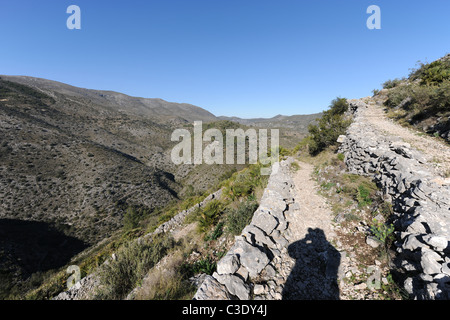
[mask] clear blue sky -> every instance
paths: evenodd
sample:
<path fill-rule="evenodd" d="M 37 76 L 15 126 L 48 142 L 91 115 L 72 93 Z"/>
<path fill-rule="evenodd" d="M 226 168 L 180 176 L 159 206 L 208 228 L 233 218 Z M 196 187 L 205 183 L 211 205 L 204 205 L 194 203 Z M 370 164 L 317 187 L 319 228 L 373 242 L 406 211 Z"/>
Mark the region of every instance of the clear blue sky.
<path fill-rule="evenodd" d="M 198 0 L 117 1 L 83 0 L 0 0 L 0 74 L 35 76 L 54 80 L 86 88 L 112 90 L 132 95 L 195 104 L 217 115 L 248 117 L 269 117 L 279 114 L 306 114 L 324 111 L 334 97 L 358 98 L 370 95 L 372 90 L 388 79 L 406 76 L 418 60 L 432 61 L 450 52 L 450 1 L 444 0 L 415 1 L 411 0 Z M 67 8 L 71 3 L 81 7 L 81 30 L 70 30 L 66 28 Z M 370 30 L 366 28 L 367 8 L 371 3 L 381 7 L 381 30 Z"/>

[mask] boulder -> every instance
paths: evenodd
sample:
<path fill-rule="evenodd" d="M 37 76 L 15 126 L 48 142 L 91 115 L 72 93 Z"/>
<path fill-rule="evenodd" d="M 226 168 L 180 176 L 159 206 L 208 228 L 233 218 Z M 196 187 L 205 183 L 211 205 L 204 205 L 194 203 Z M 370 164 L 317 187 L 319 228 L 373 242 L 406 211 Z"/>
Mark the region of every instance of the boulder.
<path fill-rule="evenodd" d="M 261 199 L 261 203 L 260 208 L 270 212 L 275 216 L 280 216 L 287 208 L 287 204 L 284 200 L 288 195 L 283 195 L 279 192 L 269 188 L 267 188 L 264 192 Z M 281 191 L 287 185 L 283 184 L 279 184 L 281 185 L 276 188 Z"/>
<path fill-rule="evenodd" d="M 251 224 L 252 224 L 256 226 L 262 230 L 267 234 L 271 234 L 272 231 L 277 227 L 279 223 L 277 219 L 272 215 L 271 215 L 269 211 L 259 208 L 254 214 Z"/>
<path fill-rule="evenodd" d="M 254 287 L 253 293 L 256 295 L 261 295 L 265 293 L 266 289 L 264 285 L 262 284 L 256 284 Z"/>
<path fill-rule="evenodd" d="M 433 234 L 429 234 L 425 236 L 424 235 L 423 239 L 426 244 L 438 251 L 443 251 L 447 248 L 448 244 L 448 241 L 446 237 Z"/>
<path fill-rule="evenodd" d="M 339 135 L 338 140 L 337 138 L 337 143 L 344 143 L 346 139 L 346 136 L 344 135 Z"/>
<path fill-rule="evenodd" d="M 441 267 L 442 269 L 441 263 L 438 262 L 442 260 L 442 259 L 439 254 L 435 252 L 430 250 L 426 250 L 422 255 L 420 263 L 424 273 L 429 275 L 441 273 Z"/>
<path fill-rule="evenodd" d="M 237 297 L 241 300 L 249 300 L 250 296 L 250 289 L 248 285 L 246 285 L 242 279 L 236 276 L 228 274 L 221 275 L 216 272 L 212 275 L 218 282 L 224 285 L 227 289 L 229 293 Z"/>
<path fill-rule="evenodd" d="M 376 238 L 371 236 L 367 236 L 366 239 L 366 244 L 373 248 L 376 248 L 380 246 L 381 244 L 381 242 L 377 239 Z"/>
<path fill-rule="evenodd" d="M 272 248 L 276 247 L 276 244 L 270 236 L 269 236 L 262 230 L 256 226 L 252 224 L 249 225 L 243 229 L 242 234 L 248 240 L 254 245 L 266 246 L 270 248 Z"/>
<path fill-rule="evenodd" d="M 222 274 L 232 274 L 236 272 L 239 268 L 240 266 L 239 262 L 239 258 L 234 254 L 226 254 L 217 264 L 217 273 Z"/>
<path fill-rule="evenodd" d="M 404 249 L 413 251 L 424 246 L 425 244 L 418 240 L 418 236 L 420 236 L 421 235 L 409 234 L 410 235 L 406 236 L 404 241 L 403 246 Z"/>
<path fill-rule="evenodd" d="M 241 265 L 245 267 L 248 270 L 250 277 L 256 277 L 265 267 L 270 261 L 266 253 L 262 251 L 259 247 L 253 246 L 241 238 L 236 241 L 236 243 L 230 251 L 240 256 L 239 257 Z"/>
<path fill-rule="evenodd" d="M 195 300 L 232 300 L 232 297 L 227 290 L 227 288 L 221 284 L 213 277 L 208 275 L 198 289 L 196 293 L 193 298 Z"/>

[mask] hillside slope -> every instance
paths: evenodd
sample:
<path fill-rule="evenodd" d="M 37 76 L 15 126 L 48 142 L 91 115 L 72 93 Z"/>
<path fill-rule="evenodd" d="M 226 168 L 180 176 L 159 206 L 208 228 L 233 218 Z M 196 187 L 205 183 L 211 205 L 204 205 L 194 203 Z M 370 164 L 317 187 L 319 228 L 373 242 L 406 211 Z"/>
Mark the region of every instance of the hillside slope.
<path fill-rule="evenodd" d="M 48 222 L 65 226 L 65 231 L 88 243 L 93 243 L 101 239 L 120 226 L 122 210 L 129 205 L 144 206 L 151 208 L 162 205 L 175 197 L 177 185 L 172 176 L 151 158 L 164 150 L 164 140 L 159 143 L 157 137 L 169 136 L 171 128 L 148 120 L 143 120 L 119 113 L 106 115 L 101 106 L 93 105 L 56 92 L 44 93 L 40 90 L 2 79 L 0 83 L 1 87 L 0 116 L 1 128 L 0 159 L 2 200 L 0 208 L 0 217 Z"/>
<path fill-rule="evenodd" d="M 139 116 L 148 119 L 155 118 L 158 120 L 162 120 L 170 118 L 178 118 L 182 120 L 192 121 L 197 120 L 208 121 L 217 120 L 213 114 L 202 108 L 186 103 L 175 103 L 155 98 L 132 97 L 122 93 L 112 91 L 96 90 L 80 88 L 55 81 L 39 78 L 23 76 L 14 76 L 0 75 L 2 79 L 11 81 L 31 87 L 54 98 L 63 96 L 67 99 L 72 99 L 86 103 L 85 112 L 91 112 L 92 110 L 86 109 L 86 107 L 93 107 L 99 113 L 107 114 L 122 113 L 131 116 Z M 68 108 L 72 105 L 65 105 Z M 76 112 L 81 112 L 78 108 Z"/>
<path fill-rule="evenodd" d="M 381 101 L 387 108 L 389 117 L 397 121 L 405 126 L 413 127 L 423 132 L 443 139 L 450 143 L 450 54 L 430 63 L 420 63 L 418 68 L 414 69 L 406 78 L 390 80 L 386 81 L 383 85 L 383 90 L 374 90 L 375 98 Z"/>
<path fill-rule="evenodd" d="M 122 228 L 124 214 L 131 208 L 144 218 L 153 212 L 159 215 L 168 204 L 189 196 L 200 195 L 246 165 L 174 165 L 171 159 L 171 149 L 177 143 L 170 140 L 174 129 L 183 128 L 193 131 L 193 121 L 204 120 L 204 128 L 218 128 L 223 131 L 227 128 L 249 128 L 244 125 L 219 119 L 206 110 L 189 104 L 168 102 L 163 100 L 132 97 L 118 92 L 84 89 L 49 80 L 22 76 L 0 76 L 0 229 L 8 231 L 0 239 L 0 271 L 4 284 L 11 283 L 10 277 L 24 279 L 34 273 L 57 268 L 65 264 L 72 256 L 110 236 Z M 283 129 L 281 136 L 282 143 L 296 140 L 295 130 Z M 20 234 L 21 227 L 30 231 Z"/>

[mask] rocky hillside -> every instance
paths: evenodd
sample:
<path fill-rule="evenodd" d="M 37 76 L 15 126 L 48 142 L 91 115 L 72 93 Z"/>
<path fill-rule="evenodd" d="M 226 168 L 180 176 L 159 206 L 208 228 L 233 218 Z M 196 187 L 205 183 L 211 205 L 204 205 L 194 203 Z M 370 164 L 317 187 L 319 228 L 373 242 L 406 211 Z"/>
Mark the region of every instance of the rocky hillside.
<path fill-rule="evenodd" d="M 10 76 L 2 75 L 2 79 L 22 84 L 35 89 L 56 99 L 64 97 L 68 100 L 72 99 L 74 104 L 78 103 L 78 108 L 73 110 L 73 104 L 60 105 L 63 110 L 71 110 L 76 113 L 86 113 L 90 116 L 92 112 L 99 114 L 125 114 L 129 116 L 139 116 L 146 119 L 152 118 L 158 120 L 178 118 L 179 121 L 208 121 L 217 120 L 213 114 L 202 108 L 186 103 L 174 103 L 155 98 L 145 98 L 128 96 L 119 92 L 96 90 L 80 88 L 58 82 L 45 79 L 23 76 Z"/>
<path fill-rule="evenodd" d="M 0 151 L 1 189 L 0 218 L 43 221 L 59 225 L 69 234 L 91 244 L 103 238 L 119 227 L 123 210 L 129 206 L 144 207 L 150 210 L 164 205 L 178 197 L 178 193 L 185 194 L 188 186 L 195 186 L 193 192 L 202 192 L 217 182 L 221 175 L 231 170 L 237 170 L 232 166 L 174 166 L 170 159 L 170 147 L 174 145 L 169 138 L 174 129 L 181 127 L 191 129 L 193 120 L 218 121 L 214 115 L 203 109 L 192 105 L 166 102 L 160 99 L 151 99 L 132 97 L 116 92 L 83 89 L 49 80 L 19 76 L 1 76 L 0 83 Z"/>
<path fill-rule="evenodd" d="M 449 60 L 447 56 L 435 62 L 423 65 L 406 79 L 388 82 L 372 97 L 334 100 L 326 118 L 343 121 L 338 135 L 336 121 L 318 121 L 320 126 L 310 126 L 309 136 L 291 151 L 285 149 L 282 155 L 297 156 L 300 161 L 289 158 L 274 164 L 269 180 L 260 174 L 261 164 L 249 166 L 174 166 L 169 159 L 170 133 L 179 126 L 192 130 L 191 120 L 205 120 L 207 128 L 285 127 L 285 141 L 298 140 L 307 124 L 317 122 L 317 114 L 306 118 L 277 116 L 271 119 L 218 118 L 199 108 L 184 104 L 173 104 L 159 100 L 129 97 L 118 93 L 81 89 L 45 80 L 25 77 L 1 77 L 0 82 L 0 196 L 1 291 L 19 265 L 24 275 L 41 269 L 58 268 L 69 262 L 80 266 L 84 277 L 74 288 L 61 294 L 67 274 L 61 269 L 28 293 L 25 297 L 73 299 L 212 299 L 450 299 L 450 202 L 450 148 L 447 143 Z M 96 243 L 76 257 L 71 256 Z M 308 155 L 317 141 L 322 143 Z M 106 238 L 117 230 L 116 237 Z M 27 234 L 37 239 L 34 244 Z M 208 187 L 211 194 L 205 198 Z"/>
<path fill-rule="evenodd" d="M 161 209 L 173 202 L 191 196 L 200 195 L 246 165 L 174 165 L 170 159 L 170 152 L 175 143 L 170 141 L 173 130 L 180 128 L 193 129 L 193 121 L 201 120 L 205 122 L 204 130 L 212 126 L 223 131 L 227 128 L 249 128 L 239 123 L 221 120 L 206 110 L 189 104 L 167 102 L 163 100 L 133 97 L 118 92 L 84 89 L 49 80 L 22 76 L 0 76 L 0 228 L 7 231 L 0 239 L 1 250 L 0 261 L 2 279 L 8 284 L 11 274 L 15 278 L 26 278 L 35 272 L 57 268 L 67 262 L 74 254 L 112 235 L 123 226 L 123 218 L 128 209 L 133 211 L 143 219 L 152 213 L 161 214 Z M 296 134 L 287 129 L 282 129 L 281 134 L 283 142 L 296 140 Z M 20 235 L 21 226 L 33 231 Z"/>
<path fill-rule="evenodd" d="M 231 238 L 221 229 L 220 218 L 200 233 L 201 241 L 192 226 L 204 219 L 213 200 L 224 201 L 233 187 L 216 192 L 196 206 L 182 212 L 143 238 L 160 245 L 157 238 L 149 238 L 156 233 L 171 235 L 184 244 L 175 244 L 175 249 L 166 250 L 156 263 L 152 263 L 147 274 L 141 274 L 142 284 L 135 288 L 132 283 L 123 294 L 129 299 L 161 298 L 161 294 L 171 291 L 171 295 L 163 297 L 178 297 L 200 299 L 239 299 L 243 300 L 284 299 L 449 299 L 449 253 L 448 222 L 450 182 L 439 175 L 426 161 L 426 152 L 417 150 L 402 139 L 409 130 L 393 123 L 384 116 L 373 117 L 375 110 L 381 110 L 374 98 L 349 100 L 349 111 L 353 120 L 345 135 L 338 138 L 341 144 L 338 153 L 329 158 L 323 154 L 337 151 L 331 148 L 298 165 L 291 157 L 275 164 L 256 211 L 251 211 L 251 218 L 238 236 Z M 99 296 L 94 293 L 102 287 L 93 274 L 83 279 L 70 290 L 58 295 L 56 299 L 91 299 Z M 110 255 L 111 267 L 106 270 L 116 270 L 122 263 L 135 261 L 123 251 Z M 197 250 L 216 253 L 219 258 L 216 264 Z M 187 222 L 190 214 L 195 214 L 196 208 L 202 212 L 200 220 Z M 399 135 L 391 136 L 389 122 Z M 379 128 L 373 124 L 375 118 L 377 124 L 386 123 Z M 321 191 L 326 191 L 328 198 L 322 197 Z M 123 279 L 114 274 L 118 283 Z"/>
<path fill-rule="evenodd" d="M 450 143 L 450 54 L 430 63 L 420 63 L 417 68 L 412 70 L 408 77 L 400 79 L 388 80 L 383 85 L 383 89 L 379 91 L 375 89 L 375 96 L 384 100 L 384 104 L 387 108 L 389 116 L 403 125 L 411 127 L 433 136 L 442 138 Z"/>
<path fill-rule="evenodd" d="M 149 212 L 178 198 L 182 185 L 175 177 L 177 171 L 172 169 L 167 152 L 173 127 L 168 121 L 189 121 L 176 117 L 165 119 L 153 117 L 152 113 L 161 109 L 161 113 L 170 111 L 171 106 L 159 101 L 134 108 L 129 112 L 121 111 L 131 98 L 119 94 L 90 91 L 44 80 L 24 77 L 3 77 L 0 81 L 0 228 L 4 231 L 0 240 L 0 263 L 2 282 L 8 292 L 8 285 L 29 277 L 35 273 L 57 268 L 67 262 L 73 255 L 107 237 L 122 227 L 123 215 L 129 207 Z M 138 114 L 153 105 L 146 118 Z M 190 110 L 191 106 L 180 106 L 179 115 L 182 109 Z M 107 99 L 118 99 L 116 105 Z M 211 118 L 210 114 L 205 111 L 205 116 Z"/>
<path fill-rule="evenodd" d="M 170 138 L 171 127 L 154 121 L 151 117 L 144 118 L 120 112 L 106 103 L 98 104 L 102 98 L 92 99 L 93 92 L 84 96 L 78 91 L 69 91 L 66 86 L 50 88 L 45 80 L 43 90 L 37 87 L 42 83 L 36 79 L 34 88 L 2 78 L 0 107 L 1 139 L 0 167 L 1 171 L 1 195 L 0 218 L 41 221 L 63 226 L 67 233 L 91 244 L 103 238 L 121 226 L 122 211 L 129 206 L 144 206 L 151 209 L 162 205 L 175 198 L 178 186 L 172 174 L 168 172 L 165 159 L 162 155 Z M 17 78 L 23 82 L 34 81 L 29 78 Z"/>

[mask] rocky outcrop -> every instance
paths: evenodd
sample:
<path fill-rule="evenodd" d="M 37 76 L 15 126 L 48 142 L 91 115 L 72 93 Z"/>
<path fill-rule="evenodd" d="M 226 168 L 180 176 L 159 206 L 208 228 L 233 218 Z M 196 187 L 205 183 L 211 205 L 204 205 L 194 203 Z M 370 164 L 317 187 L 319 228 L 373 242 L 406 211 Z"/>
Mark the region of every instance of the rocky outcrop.
<path fill-rule="evenodd" d="M 258 208 L 254 213 L 251 223 L 245 227 L 240 236 L 236 237 L 235 242 L 228 252 L 217 264 L 217 271 L 210 277 L 202 283 L 194 297 L 197 300 L 211 300 L 228 296 L 233 299 L 247 300 L 252 298 L 257 299 L 281 299 L 281 290 L 270 290 L 269 282 L 273 284 L 273 279 L 281 276 L 277 263 L 287 251 L 288 240 L 286 238 L 289 233 L 289 225 L 287 216 L 299 208 L 292 195 L 293 183 L 289 171 L 292 158 L 273 164 L 272 172 Z"/>
<path fill-rule="evenodd" d="M 59 294 L 51 300 L 87 300 L 92 299 L 92 292 L 97 288 L 99 284 L 99 280 L 96 274 L 90 274 L 82 279 L 76 283 L 69 289 Z"/>
<path fill-rule="evenodd" d="M 420 153 L 398 138 L 377 132 L 371 125 L 364 120 L 364 113 L 367 109 L 366 103 L 360 101 L 350 101 L 350 108 L 354 116 L 354 121 L 347 131 L 346 137 L 340 137 L 341 146 L 338 152 L 345 153 L 345 162 L 350 172 L 365 175 L 371 176 L 383 190 L 387 199 L 392 202 L 395 215 L 393 221 L 397 231 L 397 239 L 396 246 L 397 254 L 394 262 L 403 279 L 404 287 L 414 299 L 450 299 L 450 187 L 447 181 L 434 176 Z"/>

